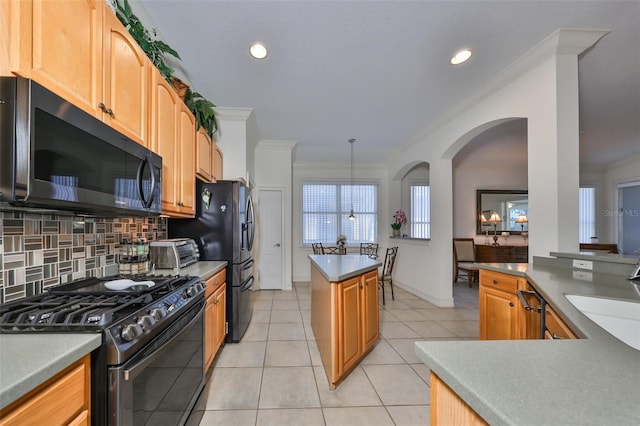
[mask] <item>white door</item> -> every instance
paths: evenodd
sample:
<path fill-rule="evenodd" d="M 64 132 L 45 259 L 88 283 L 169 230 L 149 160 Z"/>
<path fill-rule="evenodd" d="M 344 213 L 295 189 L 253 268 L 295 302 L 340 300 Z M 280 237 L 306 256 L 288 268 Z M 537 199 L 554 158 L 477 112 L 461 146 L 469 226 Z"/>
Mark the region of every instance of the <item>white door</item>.
<path fill-rule="evenodd" d="M 260 246 L 259 250 L 260 254 L 260 290 L 275 289 L 282 289 L 283 285 L 282 256 L 283 251 L 282 240 L 282 223 L 283 219 L 282 204 L 283 191 L 277 190 L 259 190 L 259 209 L 258 213 L 259 217 Z"/>

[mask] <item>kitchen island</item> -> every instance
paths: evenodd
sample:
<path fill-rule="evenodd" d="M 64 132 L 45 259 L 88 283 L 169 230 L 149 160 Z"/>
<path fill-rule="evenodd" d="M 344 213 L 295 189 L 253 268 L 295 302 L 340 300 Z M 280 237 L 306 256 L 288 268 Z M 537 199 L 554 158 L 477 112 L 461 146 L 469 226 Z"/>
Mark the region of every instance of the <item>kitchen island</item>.
<path fill-rule="evenodd" d="M 373 348 L 379 337 L 378 272 L 381 262 L 362 255 L 309 255 L 311 262 L 311 323 L 327 378 L 332 391 L 344 379 Z"/>
<path fill-rule="evenodd" d="M 492 425 L 512 424 L 559 425 L 567 424 L 598 425 L 610 424 L 623 425 L 640 424 L 640 352 L 617 339 L 594 323 L 571 304 L 565 295 L 583 295 L 624 300 L 640 303 L 640 297 L 633 284 L 620 275 L 593 273 L 582 279 L 575 279 L 583 276 L 571 268 L 533 264 L 482 264 L 484 269 L 525 278 L 556 311 L 579 338 L 572 340 L 498 340 L 455 342 L 440 341 L 416 342 L 416 353 L 432 371 L 432 393 L 449 392 L 465 403 L 471 414 Z M 437 410 L 432 401 L 432 417 Z M 434 378 L 438 383 L 434 391 Z"/>

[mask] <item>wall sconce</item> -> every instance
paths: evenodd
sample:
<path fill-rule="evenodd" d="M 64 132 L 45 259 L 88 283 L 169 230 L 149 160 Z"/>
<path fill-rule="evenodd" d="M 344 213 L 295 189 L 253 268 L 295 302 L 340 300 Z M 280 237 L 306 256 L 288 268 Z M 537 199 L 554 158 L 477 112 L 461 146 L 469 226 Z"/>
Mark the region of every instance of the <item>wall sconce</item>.
<path fill-rule="evenodd" d="M 494 242 L 492 245 L 494 246 L 498 246 L 499 245 L 498 241 L 498 237 L 496 234 L 497 227 L 497 223 L 502 222 L 502 220 L 500 216 L 497 212 L 493 212 L 488 220 L 488 222 L 493 224 L 494 230 L 494 234 L 493 238 Z"/>

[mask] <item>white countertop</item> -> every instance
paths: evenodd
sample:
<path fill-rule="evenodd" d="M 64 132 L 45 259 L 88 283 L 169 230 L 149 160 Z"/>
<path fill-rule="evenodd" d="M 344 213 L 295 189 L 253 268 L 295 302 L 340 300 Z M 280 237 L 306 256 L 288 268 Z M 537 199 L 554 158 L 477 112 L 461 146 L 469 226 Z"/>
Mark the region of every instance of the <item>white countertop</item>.
<path fill-rule="evenodd" d="M 339 282 L 351 277 L 360 275 L 365 272 L 369 271 L 382 266 L 381 262 L 363 255 L 349 254 L 345 255 L 308 255 L 311 261 L 329 282 Z"/>
<path fill-rule="evenodd" d="M 585 279 L 576 279 L 572 269 L 527 264 L 482 264 L 483 268 L 526 277 L 536 289 L 581 339 L 573 340 L 455 341 L 436 341 L 416 342 L 416 353 L 441 379 L 482 417 L 492 425 L 508 424 L 519 425 L 558 425 L 569 424 L 592 425 L 611 425 L 640 424 L 640 352 L 621 342 L 586 317 L 566 299 L 565 294 L 577 294 L 640 301 L 630 282 L 621 276 L 595 273 Z"/>

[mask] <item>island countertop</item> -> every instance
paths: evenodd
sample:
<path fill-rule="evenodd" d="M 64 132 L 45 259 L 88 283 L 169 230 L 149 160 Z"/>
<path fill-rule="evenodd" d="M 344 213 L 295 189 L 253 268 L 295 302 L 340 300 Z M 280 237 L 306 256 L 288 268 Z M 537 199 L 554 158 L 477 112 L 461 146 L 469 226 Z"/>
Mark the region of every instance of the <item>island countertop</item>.
<path fill-rule="evenodd" d="M 575 294 L 640 301 L 631 283 L 623 277 L 614 275 L 577 273 L 571 269 L 531 264 L 482 264 L 481 268 L 525 277 L 581 339 L 577 340 L 537 340 L 438 342 L 432 341 L 416 342 L 416 354 L 457 394 L 477 413 L 490 424 L 543 425 L 579 424 L 583 425 L 626 424 L 640 424 L 640 352 L 618 340 L 585 316 L 566 299 L 566 294 Z"/>
<path fill-rule="evenodd" d="M 363 274 L 363 273 L 382 266 L 381 262 L 363 255 L 348 254 L 346 255 L 308 255 L 311 261 L 329 282 L 338 282 L 356 276 Z"/>

